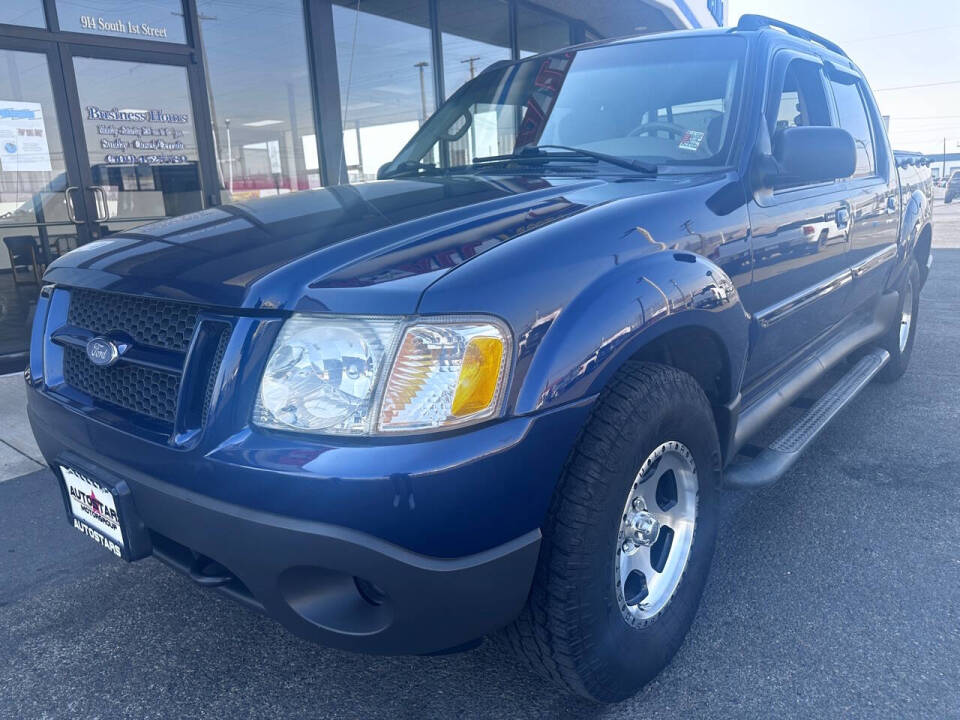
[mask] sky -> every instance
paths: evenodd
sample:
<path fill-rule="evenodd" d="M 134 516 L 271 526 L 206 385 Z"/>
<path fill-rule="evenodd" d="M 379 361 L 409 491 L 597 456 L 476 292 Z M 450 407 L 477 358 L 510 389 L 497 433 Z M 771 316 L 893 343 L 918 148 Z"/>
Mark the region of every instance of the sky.
<path fill-rule="evenodd" d="M 960 0 L 727 0 L 728 12 L 727 24 L 734 26 L 742 14 L 755 13 L 771 16 L 806 28 L 839 44 L 864 73 L 877 99 L 882 114 L 890 116 L 890 136 L 894 149 L 918 151 L 931 154 L 943 152 L 944 138 L 948 154 L 960 152 Z"/>

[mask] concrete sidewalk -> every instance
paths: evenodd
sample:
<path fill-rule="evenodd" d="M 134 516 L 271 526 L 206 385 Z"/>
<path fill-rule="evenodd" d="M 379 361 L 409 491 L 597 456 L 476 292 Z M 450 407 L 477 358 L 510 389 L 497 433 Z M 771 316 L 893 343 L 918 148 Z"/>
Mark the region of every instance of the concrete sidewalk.
<path fill-rule="evenodd" d="M 35 442 L 26 417 L 24 380 L 22 374 L 16 373 L 0 377 L 0 483 L 43 469 L 45 463 Z"/>

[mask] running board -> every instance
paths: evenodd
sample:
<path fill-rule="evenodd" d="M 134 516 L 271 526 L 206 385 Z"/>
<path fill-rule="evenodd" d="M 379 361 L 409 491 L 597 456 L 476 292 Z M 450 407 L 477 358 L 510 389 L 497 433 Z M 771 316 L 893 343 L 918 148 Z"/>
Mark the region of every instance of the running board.
<path fill-rule="evenodd" d="M 890 356 L 886 350 L 874 349 L 863 357 L 831 388 L 811 406 L 799 421 L 751 460 L 732 464 L 725 469 L 723 482 L 726 487 L 740 489 L 756 488 L 770 484 L 782 477 L 824 428 L 870 381 L 886 364 Z"/>

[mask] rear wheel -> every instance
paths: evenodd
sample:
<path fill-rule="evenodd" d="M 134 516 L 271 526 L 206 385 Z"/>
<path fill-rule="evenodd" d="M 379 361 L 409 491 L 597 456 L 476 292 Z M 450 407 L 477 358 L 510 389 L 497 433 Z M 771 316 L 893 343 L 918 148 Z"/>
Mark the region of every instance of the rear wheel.
<path fill-rule="evenodd" d="M 720 454 L 711 408 L 701 388 L 691 376 L 669 367 L 648 363 L 630 363 L 603 392 L 560 481 L 544 531 L 540 561 L 528 604 L 515 624 L 504 632 L 508 643 L 539 672 L 579 695 L 601 702 L 613 702 L 631 696 L 663 668 L 679 648 L 695 614 L 710 566 L 716 531 L 715 489 L 719 482 Z"/>
<path fill-rule="evenodd" d="M 916 261 L 912 260 L 901 291 L 898 309 L 898 319 L 887 332 L 880 345 L 890 353 L 890 359 L 877 376 L 881 382 L 895 382 L 906 372 L 913 349 L 919 315 L 920 272 Z"/>

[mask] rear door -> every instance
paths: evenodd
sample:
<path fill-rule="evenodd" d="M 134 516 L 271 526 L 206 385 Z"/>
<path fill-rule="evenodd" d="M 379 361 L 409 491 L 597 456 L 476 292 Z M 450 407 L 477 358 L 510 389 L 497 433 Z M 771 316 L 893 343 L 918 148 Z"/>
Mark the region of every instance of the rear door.
<path fill-rule="evenodd" d="M 849 261 L 854 277 L 849 303 L 850 309 L 854 310 L 871 301 L 883 290 L 889 272 L 895 263 L 898 251 L 897 245 L 902 207 L 895 161 L 868 90 L 859 75 L 842 68 L 828 66 L 828 77 L 839 125 L 853 135 L 857 149 L 857 165 L 854 175 L 841 183 L 847 193 L 851 212 Z"/>
<path fill-rule="evenodd" d="M 751 226 L 754 261 L 753 282 L 741 290 L 741 298 L 754 319 L 754 342 L 745 377 L 747 383 L 780 365 L 843 318 L 847 306 L 851 278 L 849 270 L 850 188 L 838 181 L 805 185 L 779 187 L 771 192 L 755 193 L 748 204 Z M 832 126 L 835 118 L 821 57 L 794 50 L 782 50 L 774 54 L 765 107 L 771 137 L 789 126 Z"/>

